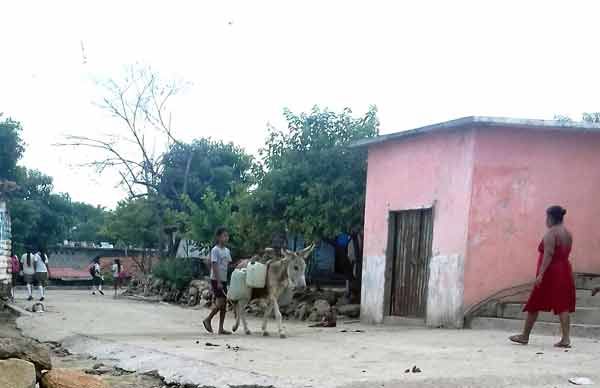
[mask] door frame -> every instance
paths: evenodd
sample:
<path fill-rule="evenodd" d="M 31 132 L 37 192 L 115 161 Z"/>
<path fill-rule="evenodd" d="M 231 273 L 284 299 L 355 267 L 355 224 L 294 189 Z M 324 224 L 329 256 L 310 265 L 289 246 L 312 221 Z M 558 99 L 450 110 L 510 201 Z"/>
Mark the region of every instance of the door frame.
<path fill-rule="evenodd" d="M 391 316 L 391 305 L 393 281 L 394 256 L 395 252 L 395 228 L 397 213 L 408 211 L 412 211 L 431 210 L 432 218 L 432 245 L 435 234 L 435 226 L 436 208 L 435 203 L 413 208 L 393 209 L 388 209 L 387 218 L 387 235 L 385 268 L 384 287 L 384 303 L 383 314 L 384 318 L 390 317 L 402 319 L 406 317 Z M 427 309 L 425 306 L 425 317 L 422 319 L 425 320 L 427 315 Z M 406 319 L 414 319 L 407 316 Z"/>

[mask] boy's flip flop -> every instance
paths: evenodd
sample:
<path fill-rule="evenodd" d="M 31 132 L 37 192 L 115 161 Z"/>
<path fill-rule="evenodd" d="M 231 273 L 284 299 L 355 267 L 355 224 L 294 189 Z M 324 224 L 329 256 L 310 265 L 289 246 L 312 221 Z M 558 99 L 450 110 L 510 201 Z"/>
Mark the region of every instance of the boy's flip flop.
<path fill-rule="evenodd" d="M 515 343 L 516 343 L 523 345 L 528 345 L 528 340 L 525 340 L 522 335 L 514 335 L 509 337 L 509 340 Z"/>
<path fill-rule="evenodd" d="M 207 332 L 212 333 L 213 333 L 213 330 L 210 324 L 210 323 L 205 320 L 203 322 L 204 328 L 205 328 Z"/>
<path fill-rule="evenodd" d="M 559 348 L 570 349 L 571 347 L 570 343 L 563 343 L 562 341 L 555 344 L 554 343 L 554 347 Z"/>

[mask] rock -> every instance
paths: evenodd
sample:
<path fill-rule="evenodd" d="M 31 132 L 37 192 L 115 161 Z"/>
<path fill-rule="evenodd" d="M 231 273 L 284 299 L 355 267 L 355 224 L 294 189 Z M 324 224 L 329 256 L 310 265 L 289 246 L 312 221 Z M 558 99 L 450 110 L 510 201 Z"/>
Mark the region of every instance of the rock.
<path fill-rule="evenodd" d="M 337 310 L 340 315 L 342 315 L 346 316 L 350 318 L 358 318 L 360 315 L 360 305 L 358 304 L 350 304 L 346 305 L 337 307 Z"/>
<path fill-rule="evenodd" d="M 193 280 L 189 283 L 189 287 L 192 288 L 192 287 L 195 288 L 200 291 L 204 290 L 209 288 L 209 283 L 205 280 Z"/>
<path fill-rule="evenodd" d="M 211 300 L 212 298 L 212 292 L 208 289 L 204 289 L 201 293 L 201 298 L 204 300 Z"/>
<path fill-rule="evenodd" d="M 314 305 L 312 310 L 316 312 L 317 312 L 318 315 L 323 316 L 329 312 L 331 307 L 331 305 L 325 300 L 320 299 L 320 300 L 315 301 Z"/>
<path fill-rule="evenodd" d="M 309 309 L 307 304 L 305 303 L 301 303 L 297 308 L 295 312 L 294 318 L 298 320 L 302 320 L 302 321 L 306 320 L 306 319 L 309 314 Z"/>
<path fill-rule="evenodd" d="M 37 342 L 31 340 L 20 338 L 0 338 L 0 360 L 15 358 L 28 361 L 34 364 L 38 377 L 40 377 L 43 370 L 50 370 L 52 367 L 49 349 L 45 346 Z"/>
<path fill-rule="evenodd" d="M 54 369 L 43 375 L 41 382 L 41 388 L 109 388 L 107 384 L 102 381 L 102 379 L 96 376 L 88 375 L 82 373 L 74 370 L 60 369 Z"/>
<path fill-rule="evenodd" d="M 9 359 L 0 361 L 0 387 L 21 388 L 35 388 L 36 384 L 36 373 L 35 366 L 30 362 L 19 359 Z"/>

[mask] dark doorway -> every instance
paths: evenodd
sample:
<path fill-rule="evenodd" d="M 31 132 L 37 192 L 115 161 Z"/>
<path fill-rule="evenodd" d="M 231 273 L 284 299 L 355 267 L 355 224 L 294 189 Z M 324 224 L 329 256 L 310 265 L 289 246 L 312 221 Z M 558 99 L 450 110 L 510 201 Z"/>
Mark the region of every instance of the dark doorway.
<path fill-rule="evenodd" d="M 429 264 L 432 252 L 433 218 L 433 209 L 427 209 L 409 210 L 390 213 L 390 236 L 392 240 L 392 264 L 391 268 L 392 276 L 390 302 L 390 315 L 396 316 L 425 318 L 427 297 L 427 288 L 429 276 Z"/>

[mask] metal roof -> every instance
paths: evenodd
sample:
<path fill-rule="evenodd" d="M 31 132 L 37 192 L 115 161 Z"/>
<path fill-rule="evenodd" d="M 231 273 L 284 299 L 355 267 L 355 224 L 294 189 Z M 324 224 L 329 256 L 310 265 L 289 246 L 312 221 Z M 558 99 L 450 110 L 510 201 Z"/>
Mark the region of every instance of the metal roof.
<path fill-rule="evenodd" d="M 474 127 L 520 128 L 530 130 L 558 131 L 569 130 L 574 130 L 580 132 L 596 132 L 600 133 L 600 124 L 581 122 L 570 122 L 550 120 L 524 119 L 501 117 L 477 116 L 469 116 L 457 119 L 394 133 L 382 135 L 374 138 L 360 140 L 352 144 L 351 147 L 364 147 L 389 141 L 413 136 L 423 134 L 449 130 L 464 129 Z"/>

